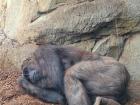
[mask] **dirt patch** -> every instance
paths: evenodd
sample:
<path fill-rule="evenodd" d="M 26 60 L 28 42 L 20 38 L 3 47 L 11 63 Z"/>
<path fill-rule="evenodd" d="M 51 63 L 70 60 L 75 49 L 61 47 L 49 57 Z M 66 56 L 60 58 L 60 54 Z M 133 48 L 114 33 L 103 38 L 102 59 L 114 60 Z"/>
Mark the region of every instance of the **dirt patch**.
<path fill-rule="evenodd" d="M 52 105 L 50 104 L 46 104 L 40 101 L 39 100 L 29 96 L 22 92 L 19 88 L 17 82 L 17 78 L 19 77 L 20 73 L 16 70 L 0 70 L 0 105 Z"/>
<path fill-rule="evenodd" d="M 133 99 L 130 101 L 129 102 L 127 105 L 140 105 L 140 99 Z"/>
<path fill-rule="evenodd" d="M 0 105 L 53 105 L 51 104 L 44 103 L 40 101 L 39 100 L 27 95 L 20 90 L 17 83 L 17 78 L 19 77 L 20 73 L 18 70 L 0 70 Z M 133 100 L 129 102 L 130 103 L 126 105 L 140 105 L 140 99 L 133 99 Z"/>

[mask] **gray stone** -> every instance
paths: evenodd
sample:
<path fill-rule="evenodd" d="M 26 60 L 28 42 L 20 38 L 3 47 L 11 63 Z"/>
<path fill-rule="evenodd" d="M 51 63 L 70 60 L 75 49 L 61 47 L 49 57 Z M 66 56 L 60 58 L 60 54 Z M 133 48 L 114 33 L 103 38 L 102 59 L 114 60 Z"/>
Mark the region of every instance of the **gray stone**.
<path fill-rule="evenodd" d="M 66 2 L 64 1 L 66 0 L 37 0 L 38 4 L 38 9 L 39 7 L 38 11 L 41 12 L 46 12 L 50 10 L 51 9 L 56 8 L 57 4 L 62 3 Z"/>
<path fill-rule="evenodd" d="M 124 65 L 125 64 L 131 75 L 133 80 L 140 80 L 140 34 L 135 34 L 137 35 L 134 35 L 128 39 L 125 45 L 123 54 L 122 55 L 120 58 L 120 63 L 121 61 Z"/>
<path fill-rule="evenodd" d="M 116 58 L 118 60 L 123 50 L 124 44 L 125 40 L 124 42 L 125 38 L 113 35 L 105 38 L 103 38 L 103 39 L 98 41 L 95 45 L 95 47 L 94 47 L 92 52 L 97 52 L 101 54 L 102 55 L 110 56 Z"/>
<path fill-rule="evenodd" d="M 31 34 L 31 33 L 29 30 L 25 35 L 24 37 L 23 34 L 20 33 L 24 33 L 23 29 L 27 27 L 28 24 L 32 21 L 34 17 L 36 17 L 38 9 L 36 0 L 5 0 L 7 1 L 6 4 L 7 8 L 3 9 L 6 10 L 4 26 L 5 26 L 4 29 L 5 33 L 6 33 L 8 38 L 16 40 L 20 43 L 20 41 L 23 42 L 20 40 L 24 40 L 24 42 L 26 38 L 26 40 L 31 36 L 29 35 L 33 36 L 36 34 Z"/>
<path fill-rule="evenodd" d="M 30 43 L 21 45 L 17 42 L 16 41 L 16 40 L 9 39 L 6 35 L 6 33 L 5 35 L 1 29 L 0 31 L 0 68 L 1 70 L 10 69 L 21 69 L 21 65 L 25 59 L 31 55 L 37 48 L 38 46 L 34 44 L 28 44 Z"/>
<path fill-rule="evenodd" d="M 63 44 L 64 42 L 71 41 L 71 43 L 75 40 L 74 42 L 79 41 L 81 38 L 86 36 L 87 37 L 94 37 L 97 35 L 93 34 L 92 33 L 92 32 L 96 31 L 99 27 L 104 25 L 104 24 L 109 22 L 113 20 L 121 13 L 123 5 L 122 7 L 122 3 L 123 4 L 121 1 L 111 0 L 96 0 L 89 2 L 89 1 L 77 4 L 71 5 L 65 5 L 58 8 L 52 12 L 46 15 L 42 16 L 35 21 L 29 25 L 28 29 L 31 30 L 38 31 L 39 35 L 39 38 L 37 39 L 44 39 L 40 41 L 46 40 L 45 41 L 45 42 L 49 42 L 52 41 L 55 43 Z M 88 33 L 90 33 L 92 34 L 88 34 Z"/>
<path fill-rule="evenodd" d="M 89 40 L 83 41 L 76 43 L 67 45 L 69 46 L 73 46 L 79 48 L 83 50 L 90 51 L 91 52 L 94 47 L 95 43 L 95 40 L 93 39 Z"/>

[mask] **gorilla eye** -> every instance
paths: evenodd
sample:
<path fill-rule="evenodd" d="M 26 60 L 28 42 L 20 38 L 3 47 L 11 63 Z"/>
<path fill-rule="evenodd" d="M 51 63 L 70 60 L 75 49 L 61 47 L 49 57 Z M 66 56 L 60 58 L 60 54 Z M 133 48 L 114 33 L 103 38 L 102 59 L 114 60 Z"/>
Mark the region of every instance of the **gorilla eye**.
<path fill-rule="evenodd" d="M 26 67 L 25 69 L 24 67 L 23 74 L 27 75 L 28 73 L 28 68 Z"/>
<path fill-rule="evenodd" d="M 29 79 L 29 71 L 27 67 L 26 68 L 25 67 L 23 71 L 23 75 L 28 81 Z"/>

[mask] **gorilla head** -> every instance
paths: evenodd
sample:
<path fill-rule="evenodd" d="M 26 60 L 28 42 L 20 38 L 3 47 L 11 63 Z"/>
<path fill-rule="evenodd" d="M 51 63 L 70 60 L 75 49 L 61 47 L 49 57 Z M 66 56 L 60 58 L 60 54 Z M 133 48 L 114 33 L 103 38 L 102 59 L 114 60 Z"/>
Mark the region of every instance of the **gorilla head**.
<path fill-rule="evenodd" d="M 33 58 L 35 57 L 30 57 L 32 58 L 29 58 L 23 62 L 22 69 L 23 74 L 22 72 L 22 74 L 24 78 L 25 78 L 32 83 L 36 83 L 40 81 L 43 77 L 40 66 L 39 65 L 35 59 Z"/>

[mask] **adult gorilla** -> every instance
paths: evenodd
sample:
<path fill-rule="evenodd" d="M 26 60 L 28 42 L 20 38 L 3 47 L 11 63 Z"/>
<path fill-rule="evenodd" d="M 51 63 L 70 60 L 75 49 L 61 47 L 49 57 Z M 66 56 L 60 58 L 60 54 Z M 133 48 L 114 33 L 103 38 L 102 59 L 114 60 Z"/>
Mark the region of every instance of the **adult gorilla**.
<path fill-rule="evenodd" d="M 107 105 L 105 104 L 116 105 L 120 105 L 127 97 L 127 88 L 129 80 L 129 74 L 126 69 L 124 65 L 121 64 L 117 61 L 110 57 L 101 56 L 97 54 L 84 51 L 81 50 L 76 48 L 52 45 L 44 46 L 46 45 L 42 45 L 32 54 L 34 55 L 23 62 L 22 68 L 23 72 L 19 82 L 22 88 L 28 93 L 46 102 L 57 103 L 64 105 L 68 102 L 68 105 L 90 105 L 94 103 L 90 100 L 92 100 L 96 99 L 96 97 L 100 96 L 100 104 Z M 90 98 L 92 97 L 93 99 Z"/>

